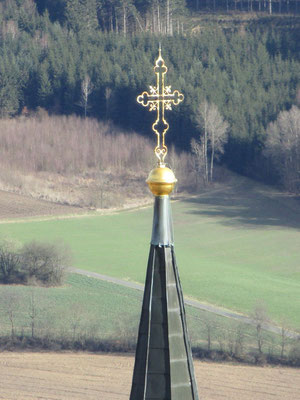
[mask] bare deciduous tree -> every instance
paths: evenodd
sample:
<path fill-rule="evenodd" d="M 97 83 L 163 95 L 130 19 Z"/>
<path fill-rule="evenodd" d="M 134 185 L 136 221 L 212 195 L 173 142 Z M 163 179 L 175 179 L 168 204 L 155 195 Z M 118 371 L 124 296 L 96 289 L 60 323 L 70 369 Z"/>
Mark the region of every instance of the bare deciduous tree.
<path fill-rule="evenodd" d="M 300 106 L 300 85 L 297 89 L 296 94 L 296 104 L 299 108 Z"/>
<path fill-rule="evenodd" d="M 256 337 L 258 350 L 259 354 L 263 354 L 264 334 L 263 329 L 265 324 L 268 323 L 269 319 L 267 315 L 267 313 L 265 305 L 261 302 L 257 302 L 254 309 L 252 316 L 254 322 L 256 327 Z"/>
<path fill-rule="evenodd" d="M 198 141 L 198 150 L 194 153 L 199 159 L 199 165 L 202 164 L 204 168 L 203 174 L 204 176 L 204 181 L 207 185 L 208 181 L 208 129 L 209 107 L 209 103 L 205 99 L 198 108 L 196 118 L 197 127 L 202 131 L 202 135 Z M 196 144 L 194 140 L 192 150 L 196 148 Z"/>
<path fill-rule="evenodd" d="M 202 133 L 198 140 L 193 139 L 191 143 L 192 151 L 196 157 L 198 168 L 203 166 L 203 170 L 204 182 L 207 183 L 214 180 L 213 179 L 214 162 L 218 155 L 222 154 L 224 151 L 224 146 L 227 140 L 227 134 L 229 126 L 228 124 L 220 114 L 216 105 L 205 100 L 200 105 L 197 110 L 196 120 L 197 126 L 201 131 Z M 210 161 L 210 167 L 209 164 L 209 159 Z"/>
<path fill-rule="evenodd" d="M 300 192 L 300 108 L 294 105 L 290 110 L 281 112 L 275 122 L 269 124 L 267 131 L 267 137 L 265 147 L 265 153 L 270 159 L 276 169 L 277 169 L 283 184 L 288 190 L 295 192 Z"/>
<path fill-rule="evenodd" d="M 231 356 L 239 356 L 243 353 L 244 349 L 245 332 L 245 328 L 243 324 L 239 324 L 234 329 L 229 325 L 225 330 L 219 329 L 218 335 L 218 339 L 220 351 L 226 351 Z"/>
<path fill-rule="evenodd" d="M 210 353 L 211 350 L 212 340 L 212 335 L 215 329 L 215 327 L 213 321 L 208 317 L 203 320 L 206 331 L 207 345 L 207 349 Z"/>
<path fill-rule="evenodd" d="M 84 315 L 84 311 L 83 306 L 77 303 L 74 303 L 70 305 L 68 315 L 68 320 L 71 328 L 73 341 L 75 341 L 78 335 L 78 332 Z"/>
<path fill-rule="evenodd" d="M 210 106 L 208 116 L 208 132 L 211 152 L 210 157 L 210 180 L 213 181 L 213 175 L 214 161 L 216 157 L 224 152 L 224 146 L 227 140 L 227 134 L 229 126 L 228 124 L 220 114 L 216 105 L 212 103 Z"/>
<path fill-rule="evenodd" d="M 245 326 L 241 324 L 239 324 L 236 329 L 235 334 L 235 347 L 234 352 L 236 357 L 237 356 L 241 355 L 244 351 L 245 332 Z"/>
<path fill-rule="evenodd" d="M 223 330 L 219 328 L 217 331 L 217 338 L 216 336 L 219 346 L 219 348 L 220 352 L 224 352 L 225 348 L 225 346 L 226 338 Z"/>
<path fill-rule="evenodd" d="M 11 337 L 13 340 L 15 336 L 16 322 L 15 324 L 16 318 L 16 314 L 17 314 L 20 303 L 20 299 L 18 294 L 14 287 L 5 287 L 2 293 L 2 296 L 1 303 L 5 314 L 8 318 L 10 324 L 11 332 Z"/>
<path fill-rule="evenodd" d="M 227 330 L 227 344 L 228 352 L 231 357 L 234 355 L 235 345 L 235 338 L 233 333 L 230 329 L 228 332 Z"/>
<path fill-rule="evenodd" d="M 40 310 L 37 298 L 36 297 L 36 292 L 34 287 L 31 287 L 31 288 L 29 296 L 28 315 L 30 320 L 31 336 L 33 338 L 35 337 L 36 325 L 37 321 L 37 317 L 39 314 Z"/>
<path fill-rule="evenodd" d="M 111 104 L 112 93 L 112 89 L 108 87 L 106 87 L 105 90 L 106 109 L 106 119 L 109 119 Z"/>
<path fill-rule="evenodd" d="M 15 283 L 22 279 L 21 274 L 21 265 L 19 253 L 16 248 L 16 244 L 7 240 L 5 240 L 0 243 L 0 281 L 6 284 Z"/>
<path fill-rule="evenodd" d="M 280 355 L 281 359 L 283 359 L 286 351 L 286 348 L 288 340 L 288 330 L 287 323 L 284 319 L 281 323 L 281 335 L 280 333 L 281 339 L 280 344 L 281 348 L 281 352 Z"/>
<path fill-rule="evenodd" d="M 193 138 L 191 141 L 191 149 L 194 156 L 194 163 L 193 167 L 196 173 L 196 177 L 197 187 L 199 182 L 199 178 L 202 177 L 205 183 L 207 183 L 206 178 L 207 176 L 205 172 L 205 162 L 203 152 L 203 148 L 202 139 L 196 140 Z"/>
<path fill-rule="evenodd" d="M 90 75 L 86 75 L 83 80 L 81 84 L 81 95 L 80 106 L 83 107 L 84 111 L 84 114 L 85 118 L 86 118 L 89 107 L 88 102 L 89 96 L 92 92 L 94 88 L 94 87 L 89 76 Z"/>
<path fill-rule="evenodd" d="M 268 339 L 268 353 L 269 357 L 273 357 L 274 356 L 275 346 L 276 348 L 275 338 L 273 336 L 269 336 Z"/>

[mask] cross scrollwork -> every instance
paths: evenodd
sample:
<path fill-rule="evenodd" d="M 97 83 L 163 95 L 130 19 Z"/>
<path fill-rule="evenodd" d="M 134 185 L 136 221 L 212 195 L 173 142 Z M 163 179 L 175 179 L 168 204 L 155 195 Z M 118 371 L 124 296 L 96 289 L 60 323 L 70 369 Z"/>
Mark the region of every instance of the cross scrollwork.
<path fill-rule="evenodd" d="M 161 48 L 159 48 L 159 56 L 155 64 L 154 71 L 156 75 L 156 86 L 150 86 L 150 93 L 145 91 L 137 97 L 137 102 L 145 107 L 149 107 L 149 111 L 156 111 L 157 115 L 156 121 L 153 123 L 152 128 L 157 136 L 157 145 L 155 149 L 155 153 L 158 159 L 160 164 L 163 164 L 168 150 L 165 144 L 165 135 L 169 128 L 169 125 L 165 118 L 165 110 L 172 110 L 172 105 L 177 105 L 184 100 L 184 95 L 177 90 L 172 92 L 171 86 L 165 86 L 165 75 L 167 72 L 167 68 L 161 54 Z"/>

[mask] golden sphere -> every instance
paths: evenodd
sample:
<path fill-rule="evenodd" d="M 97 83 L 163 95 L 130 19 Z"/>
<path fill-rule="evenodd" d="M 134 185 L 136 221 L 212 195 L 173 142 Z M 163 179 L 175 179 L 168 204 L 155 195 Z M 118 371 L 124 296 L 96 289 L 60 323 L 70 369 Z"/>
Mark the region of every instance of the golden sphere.
<path fill-rule="evenodd" d="M 149 175 L 146 181 L 152 193 L 156 196 L 162 196 L 169 195 L 172 191 L 177 181 L 174 174 L 172 170 L 163 164 L 162 164 L 152 170 Z"/>

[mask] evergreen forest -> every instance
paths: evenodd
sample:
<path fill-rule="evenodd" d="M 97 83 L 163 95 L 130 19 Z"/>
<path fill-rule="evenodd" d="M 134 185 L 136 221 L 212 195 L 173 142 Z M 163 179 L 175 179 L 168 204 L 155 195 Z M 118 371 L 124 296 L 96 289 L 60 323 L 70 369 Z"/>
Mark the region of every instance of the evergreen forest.
<path fill-rule="evenodd" d="M 170 125 L 168 143 L 180 150 L 191 151 L 191 139 L 197 139 L 202 132 L 197 121 L 200 104 L 204 101 L 215 104 L 228 126 L 228 135 L 221 161 L 237 172 L 274 183 L 280 182 L 280 173 L 276 167 L 276 156 L 268 157 L 265 148 L 270 141 L 268 133 L 280 114 L 292 109 L 297 112 L 300 102 L 300 21 L 298 1 L 231 1 L 154 0 L 0 0 L 0 118 L 9 118 L 24 115 L 41 108 L 54 115 L 75 115 L 106 121 L 111 121 L 125 131 L 134 131 L 149 138 L 154 115 L 136 103 L 136 96 L 156 83 L 153 67 L 161 41 L 163 59 L 168 67 L 167 83 L 185 94 L 185 101 L 166 115 Z M 300 190 L 300 171 L 296 172 L 296 190 Z M 231 17 L 232 23 L 225 19 Z"/>

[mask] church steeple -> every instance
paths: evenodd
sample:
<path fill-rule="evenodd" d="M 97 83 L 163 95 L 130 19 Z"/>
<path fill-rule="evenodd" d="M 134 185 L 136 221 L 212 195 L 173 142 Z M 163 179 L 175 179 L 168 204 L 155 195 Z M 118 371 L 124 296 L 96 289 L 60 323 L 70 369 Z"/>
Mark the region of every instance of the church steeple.
<path fill-rule="evenodd" d="M 164 140 L 165 129 L 168 125 L 161 111 L 157 111 L 157 121 L 163 116 L 163 124 L 153 123 L 153 130 L 159 136 L 155 153 L 159 159 L 158 166 L 151 171 L 147 181 L 150 189 L 155 197 L 152 236 L 146 276 L 145 288 L 139 330 L 130 400 L 198 400 L 197 384 L 195 380 L 191 350 L 187 329 L 184 302 L 174 250 L 173 229 L 169 194 L 171 193 L 177 180 L 172 170 L 163 163 L 167 152 Z M 157 92 L 155 87 L 152 97 L 144 92 L 137 100 L 145 106 L 152 102 L 152 109 L 163 108 L 172 100 L 166 95 Z M 161 59 L 161 50 L 160 55 L 156 63 Z"/>

